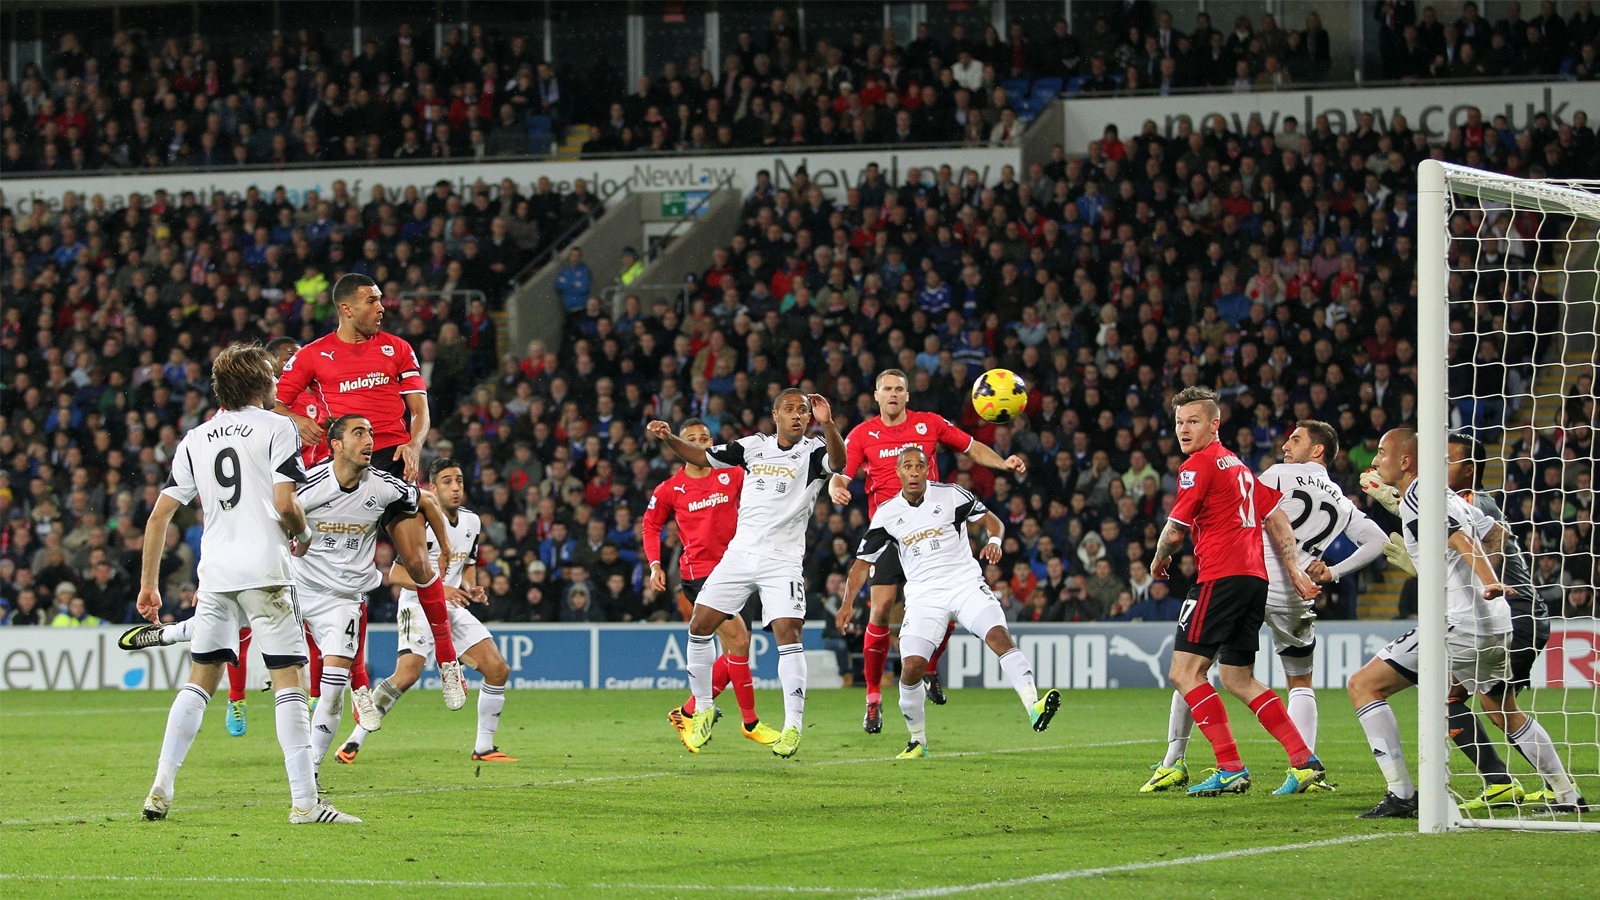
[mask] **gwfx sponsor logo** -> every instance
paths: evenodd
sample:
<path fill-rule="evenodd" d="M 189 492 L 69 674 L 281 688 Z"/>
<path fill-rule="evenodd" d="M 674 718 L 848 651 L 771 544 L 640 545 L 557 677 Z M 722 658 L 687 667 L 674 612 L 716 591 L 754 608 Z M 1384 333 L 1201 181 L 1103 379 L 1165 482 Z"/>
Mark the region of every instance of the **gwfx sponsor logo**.
<path fill-rule="evenodd" d="M 387 373 L 373 372 L 361 377 L 340 382 L 337 391 L 344 392 L 369 388 L 389 384 L 392 379 Z"/>
<path fill-rule="evenodd" d="M 778 477 L 791 479 L 796 477 L 797 471 L 796 467 L 779 465 L 768 463 L 756 463 L 749 467 L 750 473 L 757 476 Z"/>
<path fill-rule="evenodd" d="M 319 532 L 326 534 L 366 534 L 375 526 L 356 523 L 329 522 L 316 522 L 313 527 Z"/>
<path fill-rule="evenodd" d="M 945 527 L 928 528 L 903 536 L 899 540 L 902 547 L 909 547 L 928 539 L 937 537 L 945 533 Z"/>

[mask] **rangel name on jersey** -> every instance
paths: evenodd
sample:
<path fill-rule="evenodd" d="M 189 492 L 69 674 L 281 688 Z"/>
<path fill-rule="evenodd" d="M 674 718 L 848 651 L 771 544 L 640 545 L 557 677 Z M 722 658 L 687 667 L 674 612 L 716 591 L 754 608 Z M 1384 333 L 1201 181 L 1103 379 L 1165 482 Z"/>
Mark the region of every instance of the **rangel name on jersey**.
<path fill-rule="evenodd" d="M 200 590 L 219 593 L 293 584 L 287 537 L 283 533 L 275 499 L 275 484 L 305 481 L 297 430 L 290 419 L 255 406 L 238 410 L 225 410 L 186 434 L 174 455 L 170 481 L 162 491 L 184 505 L 199 497 L 205 520 L 198 569 Z"/>
<path fill-rule="evenodd" d="M 1357 516 L 1364 516 L 1338 486 L 1329 479 L 1325 468 L 1315 463 L 1280 463 L 1270 467 L 1258 477 L 1259 482 L 1277 489 L 1283 496 L 1279 506 L 1289 519 L 1299 549 L 1298 562 L 1302 569 L 1321 558 L 1335 537 L 1345 532 Z M 1269 556 L 1276 554 L 1263 528 L 1264 547 Z"/>
<path fill-rule="evenodd" d="M 827 476 L 831 474 L 827 444 L 821 437 L 803 437 L 789 448 L 780 447 L 777 436 L 757 434 L 707 449 L 707 458 L 714 468 L 742 467 L 747 471 L 739 507 L 737 529 L 729 547 L 773 559 L 797 561 L 803 558 L 805 546 L 805 527 L 812 506 Z"/>
<path fill-rule="evenodd" d="M 420 498 L 418 488 L 386 472 L 368 466 L 357 485 L 347 490 L 339 483 L 330 460 L 312 468 L 298 494 L 315 537 L 306 555 L 295 560 L 296 581 L 316 590 L 342 594 L 365 593 L 382 583 L 382 575 L 374 564 L 378 525 L 391 508 L 399 515 L 415 514 Z"/>
<path fill-rule="evenodd" d="M 907 579 L 906 590 L 908 601 L 927 589 L 946 587 L 976 580 L 982 584 L 982 569 L 972 552 L 967 535 L 967 523 L 981 520 L 989 511 L 974 495 L 957 485 L 929 481 L 922 500 L 914 506 L 900 493 L 879 506 L 857 551 L 857 558 L 875 563 L 891 542 L 899 546 L 899 560 Z"/>

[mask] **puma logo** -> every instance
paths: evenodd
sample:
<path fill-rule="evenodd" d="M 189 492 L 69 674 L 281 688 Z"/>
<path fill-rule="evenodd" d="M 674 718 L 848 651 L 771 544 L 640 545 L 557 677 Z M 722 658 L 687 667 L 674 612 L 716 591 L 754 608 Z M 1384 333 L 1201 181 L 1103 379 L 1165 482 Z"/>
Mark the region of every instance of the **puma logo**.
<path fill-rule="evenodd" d="M 880 438 L 880 433 L 876 431 L 869 431 L 868 434 L 875 438 Z"/>
<path fill-rule="evenodd" d="M 686 493 L 686 487 L 679 485 L 678 486 L 674 486 L 674 490 L 678 492 Z"/>
<path fill-rule="evenodd" d="M 1158 686 L 1166 686 L 1167 684 L 1161 665 L 1161 655 L 1175 639 L 1170 635 L 1164 639 L 1163 644 L 1153 653 L 1147 653 L 1134 641 L 1124 636 L 1114 635 L 1110 640 L 1107 647 L 1108 655 L 1125 657 L 1135 662 L 1141 663 L 1147 667 Z"/>
<path fill-rule="evenodd" d="M 325 356 L 327 358 L 334 361 L 334 353 L 330 351 L 319 351 L 319 355 Z"/>

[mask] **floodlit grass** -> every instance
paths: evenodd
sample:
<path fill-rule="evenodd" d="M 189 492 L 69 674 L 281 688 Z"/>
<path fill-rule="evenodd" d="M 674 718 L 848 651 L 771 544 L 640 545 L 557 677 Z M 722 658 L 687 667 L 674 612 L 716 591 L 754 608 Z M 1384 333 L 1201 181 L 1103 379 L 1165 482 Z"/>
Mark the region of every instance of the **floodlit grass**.
<path fill-rule="evenodd" d="M 1593 835 L 1480 832 L 1422 837 L 1411 822 L 1363 822 L 1353 817 L 1381 798 L 1384 786 L 1343 692 L 1323 692 L 1320 752 L 1340 790 L 1313 796 L 1272 798 L 1286 765 L 1281 751 L 1239 703 L 1228 707 L 1256 785 L 1248 795 L 1206 799 L 1135 793 L 1162 752 L 1169 692 L 1153 690 L 1070 691 L 1050 732 L 1034 735 L 1011 691 L 952 691 L 949 706 L 929 708 L 930 760 L 892 761 L 907 740 L 889 692 L 884 734 L 863 735 L 859 691 L 816 691 L 810 696 L 805 741 L 797 758 L 785 761 L 740 736 L 735 715 L 725 717 L 704 753 L 690 755 L 663 715 L 682 695 L 640 691 L 512 691 L 505 707 L 499 745 L 522 762 L 478 765 L 470 760 L 474 707 L 450 714 L 433 692 L 408 694 L 352 767 L 328 760 L 322 777 L 332 803 L 367 820 L 359 827 L 288 827 L 286 783 L 267 694 L 251 696 L 249 734 L 228 738 L 219 697 L 180 775 L 169 821 L 145 824 L 137 815 L 152 778 L 170 694 L 141 692 L 10 692 L 0 696 L 0 886 L 15 897 L 285 897 L 285 892 L 343 896 L 470 897 L 918 896 L 1155 898 L 1287 896 L 1301 898 L 1596 896 L 1600 883 Z M 1415 732 L 1410 694 L 1395 700 L 1408 744 Z M 1211 756 L 1197 732 L 1191 754 L 1196 775 Z M 771 691 L 757 695 L 762 711 L 780 718 L 779 697 Z M 1594 751 L 1574 768 L 1595 773 Z"/>

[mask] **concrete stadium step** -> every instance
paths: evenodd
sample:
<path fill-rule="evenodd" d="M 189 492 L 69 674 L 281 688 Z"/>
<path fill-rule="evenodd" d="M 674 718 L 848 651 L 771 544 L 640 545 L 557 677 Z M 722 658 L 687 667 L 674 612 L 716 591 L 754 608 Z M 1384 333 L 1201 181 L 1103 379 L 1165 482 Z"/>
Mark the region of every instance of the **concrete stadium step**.
<path fill-rule="evenodd" d="M 568 127 L 561 144 L 557 150 L 557 158 L 562 159 L 577 159 L 581 157 L 583 145 L 591 138 L 591 126 L 578 124 Z"/>

